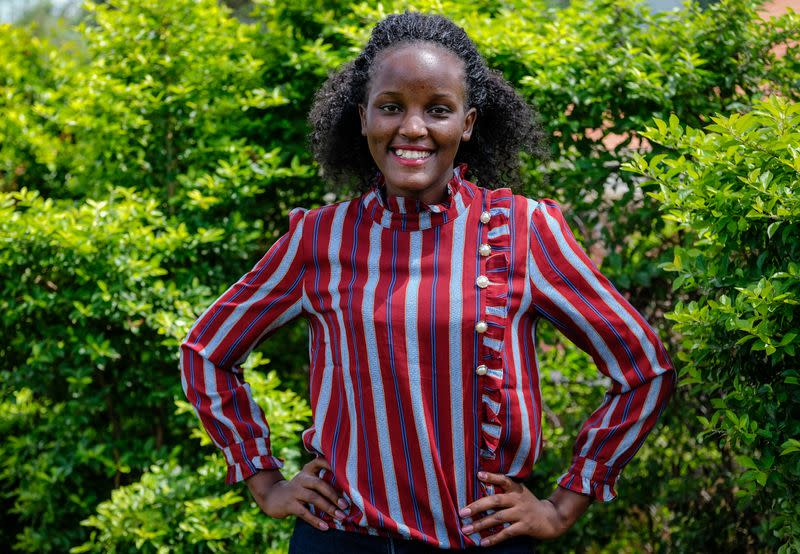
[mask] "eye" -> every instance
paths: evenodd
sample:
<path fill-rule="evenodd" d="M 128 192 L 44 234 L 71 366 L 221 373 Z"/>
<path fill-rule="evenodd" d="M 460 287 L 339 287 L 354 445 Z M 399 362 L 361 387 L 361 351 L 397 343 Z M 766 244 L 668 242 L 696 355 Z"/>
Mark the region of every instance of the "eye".
<path fill-rule="evenodd" d="M 452 110 L 446 106 L 433 106 L 428 111 L 434 115 L 443 116 L 452 113 Z"/>
<path fill-rule="evenodd" d="M 397 113 L 401 111 L 401 109 L 399 105 L 395 104 L 383 104 L 378 107 L 379 110 L 383 112 L 392 113 Z"/>

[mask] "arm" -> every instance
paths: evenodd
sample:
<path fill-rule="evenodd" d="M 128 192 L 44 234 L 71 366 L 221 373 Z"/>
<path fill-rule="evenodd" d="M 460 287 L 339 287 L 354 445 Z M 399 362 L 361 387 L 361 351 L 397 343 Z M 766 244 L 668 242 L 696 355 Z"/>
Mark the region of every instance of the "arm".
<path fill-rule="evenodd" d="M 557 205 L 551 201 L 544 201 L 533 206 L 530 227 L 530 252 L 528 264 L 534 306 L 538 313 L 549 320 L 577 345 L 590 354 L 601 372 L 612 379 L 612 384 L 603 403 L 582 426 L 575 445 L 572 465 L 561 478 L 555 491 L 547 500 L 539 500 L 526 487 L 500 474 L 478 473 L 481 480 L 501 487 L 504 492 L 479 499 L 459 512 L 462 517 L 492 512 L 461 529 L 466 534 L 509 523 L 496 534 L 482 540 L 480 545 L 489 546 L 516 535 L 528 535 L 543 539 L 555 538 L 566 532 L 586 510 L 593 499 L 607 501 L 615 497 L 614 485 L 621 470 L 639 448 L 663 409 L 674 387 L 675 374 L 671 362 L 655 332 L 599 271 L 576 242 Z"/>
<path fill-rule="evenodd" d="M 318 477 L 321 469 L 331 469 L 324 459 L 318 458 L 308 463 L 290 480 L 286 480 L 281 473 L 282 462 L 272 455 L 267 422 L 261 409 L 254 401 L 249 387 L 242 376 L 241 365 L 252 350 L 267 334 L 300 315 L 303 293 L 303 278 L 305 269 L 302 252 L 303 212 L 295 209 L 291 214 L 289 232 L 280 238 L 251 271 L 244 276 L 207 309 L 195 323 L 181 347 L 182 384 L 187 397 L 216 446 L 222 450 L 228 464 L 227 483 L 245 480 L 248 488 L 262 511 L 269 516 L 279 518 L 295 515 L 324 531 L 330 527 L 310 511 L 310 505 L 340 521 L 346 515 L 337 508 L 346 508 L 347 504 L 330 485 Z"/>
<path fill-rule="evenodd" d="M 461 532 L 468 534 L 499 526 L 508 525 L 495 534 L 481 540 L 481 546 L 491 546 L 514 536 L 525 535 L 541 539 L 553 539 L 565 533 L 587 509 L 592 500 L 590 496 L 579 494 L 560 487 L 546 500 L 540 500 L 526 487 L 502 474 L 479 472 L 478 477 L 483 481 L 502 488 L 505 492 L 481 498 L 460 511 L 459 515 L 464 518 L 490 511 L 491 513 L 463 527 Z"/>
<path fill-rule="evenodd" d="M 246 479 L 246 483 L 256 502 L 264 513 L 274 518 L 284 518 L 291 515 L 297 516 L 323 531 L 328 531 L 329 525 L 309 510 L 310 505 L 340 521 L 345 520 L 346 514 L 337 508 L 345 509 L 349 506 L 346 501 L 338 495 L 334 488 L 318 476 L 321 469 L 332 470 L 324 458 L 316 458 L 304 466 L 296 476 L 287 481 L 278 469 L 259 471 Z"/>
<path fill-rule="evenodd" d="M 599 271 L 575 240 L 556 203 L 545 199 L 533 209 L 530 234 L 531 240 L 529 267 L 535 309 L 577 345 L 591 355 L 599 370 L 611 379 L 611 385 L 602 404 L 583 425 L 577 437 L 571 466 L 559 480 L 559 486 L 601 501 L 609 501 L 616 497 L 614 486 L 621 471 L 639 448 L 664 408 L 675 386 L 675 373 L 671 362 L 658 336 L 642 317 Z"/>
<path fill-rule="evenodd" d="M 180 364 L 183 390 L 213 442 L 224 453 L 228 466 L 227 483 L 240 481 L 263 469 L 269 470 L 282 467 L 282 462 L 272 455 L 267 422 L 261 409 L 254 401 L 249 386 L 244 379 L 240 365 L 265 335 L 301 314 L 302 282 L 304 271 L 301 245 L 304 215 L 300 209 L 291 213 L 289 232 L 280 238 L 254 268 L 231 287 L 205 311 L 195 323 L 181 346 Z"/>

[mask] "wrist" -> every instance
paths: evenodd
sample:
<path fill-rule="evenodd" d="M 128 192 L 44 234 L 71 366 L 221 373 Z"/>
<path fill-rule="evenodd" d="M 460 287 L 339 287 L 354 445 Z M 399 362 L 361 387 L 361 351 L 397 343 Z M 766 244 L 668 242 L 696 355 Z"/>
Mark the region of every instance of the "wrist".
<path fill-rule="evenodd" d="M 261 499 L 266 500 L 270 493 L 278 483 L 286 480 L 278 468 L 269 470 L 260 470 L 245 480 L 247 487 L 256 499 Z"/>
<path fill-rule="evenodd" d="M 577 493 L 562 487 L 557 487 L 556 489 L 546 501 L 552 505 L 558 526 L 564 531 L 572 527 L 579 518 L 588 508 L 592 501 L 591 497 Z"/>

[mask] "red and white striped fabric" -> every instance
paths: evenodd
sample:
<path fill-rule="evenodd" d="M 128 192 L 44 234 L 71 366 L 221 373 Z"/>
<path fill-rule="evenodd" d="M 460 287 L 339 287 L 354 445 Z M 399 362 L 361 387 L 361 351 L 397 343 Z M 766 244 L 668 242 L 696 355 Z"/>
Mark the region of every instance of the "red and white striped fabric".
<path fill-rule="evenodd" d="M 441 547 L 458 549 L 479 544 L 479 534 L 463 535 L 458 509 L 494 491 L 476 479 L 480 469 L 525 479 L 542 452 L 542 409 L 536 350 L 536 323 L 543 316 L 589 354 L 612 383 L 605 400 L 579 431 L 572 464 L 558 485 L 605 502 L 615 497 L 614 482 L 653 426 L 674 387 L 674 369 L 655 332 L 601 274 L 577 244 L 556 203 L 515 196 L 508 189 L 486 190 L 462 179 L 463 165 L 455 170 L 446 204 L 426 205 L 398 197 L 383 197 L 378 187 L 356 199 L 308 211 L 296 209 L 290 214 L 290 229 L 251 270 L 210 306 L 194 325 L 181 348 L 182 383 L 187 396 L 216 445 L 223 450 L 229 466 L 227 482 L 241 481 L 261 469 L 282 467 L 271 453 L 268 426 L 261 408 L 255 404 L 240 367 L 252 349 L 274 329 L 302 315 L 310 325 L 310 393 L 314 424 L 302 434 L 305 448 L 326 458 L 333 470 L 323 475 L 351 504 L 343 524 L 322 513 L 332 528 L 413 538 Z"/>

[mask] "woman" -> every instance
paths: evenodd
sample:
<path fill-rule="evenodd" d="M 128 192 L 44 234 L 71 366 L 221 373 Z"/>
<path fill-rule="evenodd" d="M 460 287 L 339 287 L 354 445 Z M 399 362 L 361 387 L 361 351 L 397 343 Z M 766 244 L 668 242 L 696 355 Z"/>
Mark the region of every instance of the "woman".
<path fill-rule="evenodd" d="M 654 424 L 675 385 L 672 365 L 657 335 L 602 275 L 578 246 L 555 202 L 530 200 L 501 187 L 519 182 L 519 151 L 542 154 L 541 131 L 535 126 L 531 109 L 498 74 L 489 70 L 464 31 L 443 17 L 406 13 L 380 21 L 361 55 L 325 82 L 311 112 L 313 152 L 330 183 L 359 182 L 364 193 L 358 198 L 310 211 L 292 211 L 289 230 L 248 274 L 235 284 L 198 319 L 181 348 L 183 384 L 207 431 L 229 461 L 228 482 L 245 481 L 264 513 L 274 517 L 298 516 L 291 552 L 420 552 L 441 549 L 529 552 L 533 540 L 561 536 L 593 500 L 613 500 L 615 480 Z M 588 353 L 612 383 L 604 402 L 579 430 L 573 461 L 549 499 L 539 500 L 523 485 L 541 451 L 541 402 L 535 351 L 535 324 L 543 316 Z M 303 433 L 304 446 L 317 457 L 290 481 L 284 479 L 270 450 L 268 423 L 254 402 L 239 367 L 251 350 L 273 330 L 302 315 L 310 322 L 310 385 L 313 425 Z"/>

